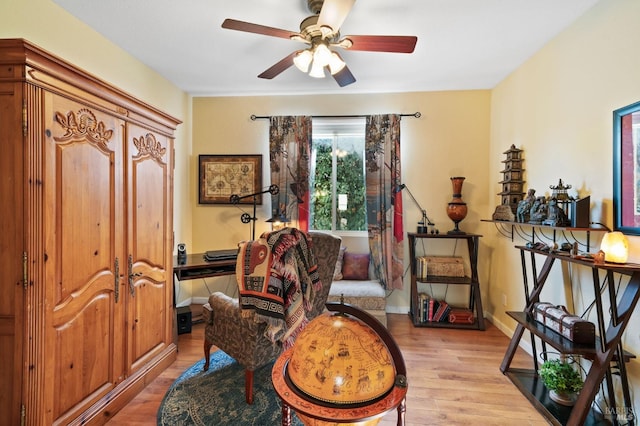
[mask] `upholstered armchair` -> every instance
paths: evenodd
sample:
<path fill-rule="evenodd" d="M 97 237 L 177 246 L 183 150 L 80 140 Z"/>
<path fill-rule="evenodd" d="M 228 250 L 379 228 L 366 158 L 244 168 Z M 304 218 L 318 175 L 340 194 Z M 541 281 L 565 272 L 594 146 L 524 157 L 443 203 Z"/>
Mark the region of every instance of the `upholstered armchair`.
<path fill-rule="evenodd" d="M 205 357 L 204 371 L 208 370 L 211 345 L 214 345 L 232 357 L 245 368 L 245 394 L 248 405 L 253 403 L 253 371 L 275 359 L 282 351 L 282 346 L 280 342 L 273 343 L 265 335 L 266 323 L 254 321 L 254 313 L 248 317 L 243 317 L 239 302 L 238 297 L 230 297 L 220 292 L 216 292 L 210 295 L 208 303 L 203 306 L 203 315 L 205 323 L 204 351 Z M 329 234 L 311 231 L 312 248 L 317 260 L 319 276 L 323 285 L 321 291 L 315 294 L 312 310 L 306 314 L 309 319 L 315 318 L 324 311 L 334 272 L 336 262 L 341 243 L 341 238 Z"/>

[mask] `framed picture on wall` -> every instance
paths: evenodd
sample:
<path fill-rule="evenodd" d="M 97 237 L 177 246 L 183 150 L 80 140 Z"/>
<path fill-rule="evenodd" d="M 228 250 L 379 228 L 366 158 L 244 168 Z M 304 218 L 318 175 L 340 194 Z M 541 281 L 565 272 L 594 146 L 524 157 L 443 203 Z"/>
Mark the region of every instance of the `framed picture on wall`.
<path fill-rule="evenodd" d="M 231 196 L 241 197 L 236 204 L 254 204 L 254 197 L 241 198 L 244 196 L 260 192 L 262 188 L 262 155 L 199 155 L 199 204 L 232 204 L 230 200 Z M 255 204 L 262 204 L 262 194 L 257 194 L 255 198 Z"/>
<path fill-rule="evenodd" d="M 613 189 L 614 229 L 630 235 L 640 235 L 640 191 L 639 187 L 640 179 L 640 101 L 613 111 L 613 139 L 614 143 L 613 160 Z"/>

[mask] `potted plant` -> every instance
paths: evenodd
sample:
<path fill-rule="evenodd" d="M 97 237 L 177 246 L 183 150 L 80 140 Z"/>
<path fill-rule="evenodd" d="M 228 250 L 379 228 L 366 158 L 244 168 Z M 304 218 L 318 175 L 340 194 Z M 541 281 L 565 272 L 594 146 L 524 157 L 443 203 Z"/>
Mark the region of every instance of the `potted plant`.
<path fill-rule="evenodd" d="M 550 390 L 549 395 L 551 399 L 560 404 L 570 406 L 574 405 L 576 398 L 576 394 L 583 388 L 583 381 L 579 372 L 570 364 L 560 359 L 546 360 L 539 369 L 539 374 L 545 386 Z"/>

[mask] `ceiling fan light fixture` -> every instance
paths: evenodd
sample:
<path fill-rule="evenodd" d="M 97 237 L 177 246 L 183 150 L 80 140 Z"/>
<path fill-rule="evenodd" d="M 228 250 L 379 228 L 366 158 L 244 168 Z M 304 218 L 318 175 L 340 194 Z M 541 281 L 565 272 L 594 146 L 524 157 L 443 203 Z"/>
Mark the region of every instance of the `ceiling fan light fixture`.
<path fill-rule="evenodd" d="M 346 64 L 336 52 L 332 52 L 330 60 L 328 65 L 330 69 L 331 75 L 334 75 L 343 69 L 346 65 Z"/>
<path fill-rule="evenodd" d="M 325 76 L 324 68 L 325 66 L 315 60 L 314 60 L 312 64 L 311 69 L 309 73 L 309 76 L 316 78 L 324 78 Z"/>
<path fill-rule="evenodd" d="M 309 49 L 305 49 L 298 52 L 296 56 L 294 56 L 293 61 L 295 66 L 301 71 L 305 73 L 309 72 L 309 68 L 313 59 L 313 54 Z"/>
<path fill-rule="evenodd" d="M 332 53 L 328 47 L 325 43 L 320 43 L 315 46 L 313 56 L 313 60 L 314 66 L 317 62 L 317 64 L 322 67 L 329 65 L 331 59 Z"/>

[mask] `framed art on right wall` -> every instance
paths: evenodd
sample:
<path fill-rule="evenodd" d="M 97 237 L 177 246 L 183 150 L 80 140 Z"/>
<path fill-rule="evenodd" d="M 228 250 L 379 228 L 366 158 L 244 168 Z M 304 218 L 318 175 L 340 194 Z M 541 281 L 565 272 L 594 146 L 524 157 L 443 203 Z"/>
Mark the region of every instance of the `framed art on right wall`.
<path fill-rule="evenodd" d="M 639 186 L 640 178 L 640 101 L 613 111 L 613 195 L 614 229 L 630 235 L 640 235 L 640 190 Z"/>

